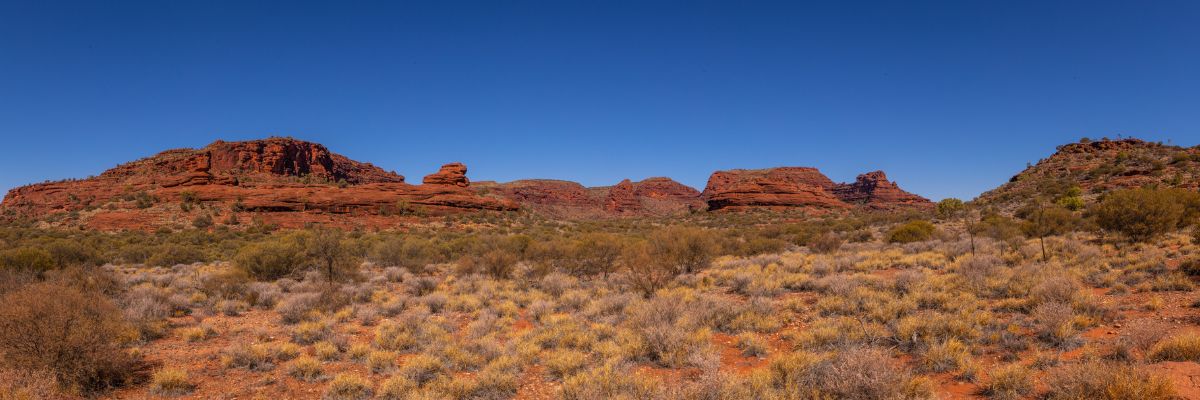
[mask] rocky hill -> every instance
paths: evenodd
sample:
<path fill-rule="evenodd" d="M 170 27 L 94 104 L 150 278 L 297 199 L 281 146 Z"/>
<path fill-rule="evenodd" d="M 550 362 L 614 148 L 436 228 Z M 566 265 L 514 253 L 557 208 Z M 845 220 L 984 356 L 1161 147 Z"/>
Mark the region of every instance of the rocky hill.
<path fill-rule="evenodd" d="M 624 180 L 612 186 L 587 187 L 572 181 L 533 179 L 501 183 L 468 180 L 466 164 L 450 163 L 423 178 L 421 184 L 408 184 L 403 176 L 329 151 L 322 145 L 289 138 L 274 138 L 237 142 L 218 141 L 199 149 L 176 149 L 118 166 L 91 178 L 28 185 L 11 190 L 0 204 L 5 219 L 28 220 L 51 226 L 81 226 L 107 230 L 239 224 L 252 221 L 295 227 L 311 223 L 328 223 L 348 226 L 389 227 L 424 217 L 485 211 L 528 211 L 552 218 L 598 218 L 678 215 L 706 210 L 732 210 L 752 208 L 798 208 L 827 210 L 921 208 L 932 206 L 928 200 L 901 190 L 880 171 L 860 175 L 854 183 L 835 183 L 813 168 L 784 167 L 765 170 L 735 170 L 714 172 L 703 193 L 669 178 L 657 177 L 638 181 Z"/>
<path fill-rule="evenodd" d="M 749 208 L 805 207 L 828 210 L 842 210 L 856 208 L 880 210 L 891 210 L 905 208 L 928 209 L 934 205 L 927 199 L 901 190 L 895 183 L 888 180 L 884 172 L 876 171 L 859 175 L 854 183 L 836 183 L 813 167 L 781 167 L 772 169 L 719 171 L 711 174 L 703 194 L 709 210 L 735 210 Z"/>
<path fill-rule="evenodd" d="M 1176 187 L 1194 189 L 1200 186 L 1200 151 L 1197 147 L 1187 148 L 1129 138 L 1114 140 L 1085 140 L 1060 146 L 1054 154 L 1033 164 L 1014 176 L 1006 183 L 979 196 L 976 200 L 979 204 L 1010 208 L 1039 196 L 1053 198 L 1061 196 L 1073 187 L 1078 187 L 1085 200 L 1090 200 L 1103 193 L 1114 189 L 1150 186 Z"/>

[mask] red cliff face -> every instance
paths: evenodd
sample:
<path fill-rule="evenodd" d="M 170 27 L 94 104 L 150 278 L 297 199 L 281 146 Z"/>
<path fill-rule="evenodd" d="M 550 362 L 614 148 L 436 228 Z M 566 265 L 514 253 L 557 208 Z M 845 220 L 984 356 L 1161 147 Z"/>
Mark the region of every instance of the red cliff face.
<path fill-rule="evenodd" d="M 741 170 L 719 171 L 712 174 L 704 192 L 704 197 L 710 210 L 756 208 L 787 208 L 796 207 L 818 209 L 849 209 L 858 206 L 883 209 L 902 207 L 924 207 L 933 205 L 928 200 L 901 190 L 880 171 L 860 175 L 855 183 L 845 184 L 835 183 L 816 169 L 807 167 L 782 167 L 760 170 Z"/>
<path fill-rule="evenodd" d="M 170 150 L 148 158 L 121 165 L 93 178 L 30 185 L 11 190 L 1 205 L 6 214 L 37 219 L 57 213 L 68 212 L 79 216 L 79 222 L 98 229 L 145 229 L 161 226 L 186 226 L 198 211 L 216 215 L 214 221 L 238 212 L 254 213 L 257 217 L 286 226 L 302 225 L 309 222 L 327 222 L 346 225 L 364 224 L 377 226 L 391 224 L 377 216 L 411 214 L 416 208 L 422 213 L 435 214 L 489 210 L 516 210 L 518 205 L 508 200 L 478 195 L 467 188 L 466 167 L 461 164 L 449 164 L 433 175 L 432 184 L 406 185 L 402 176 L 331 152 L 321 145 L 288 138 L 271 138 L 244 142 L 215 142 L 201 149 Z M 185 201 L 202 207 L 184 206 Z"/>

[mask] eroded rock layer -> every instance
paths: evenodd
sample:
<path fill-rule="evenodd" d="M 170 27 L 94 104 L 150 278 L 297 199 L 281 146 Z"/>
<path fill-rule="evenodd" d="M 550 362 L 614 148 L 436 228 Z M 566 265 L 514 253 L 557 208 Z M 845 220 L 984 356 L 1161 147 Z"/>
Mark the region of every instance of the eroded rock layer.
<path fill-rule="evenodd" d="M 817 169 L 809 167 L 781 167 L 776 168 L 753 170 L 732 170 L 715 172 L 710 177 L 703 194 L 709 210 L 733 210 L 751 208 L 791 208 L 850 209 L 856 207 L 865 207 L 875 209 L 888 209 L 906 207 L 931 207 L 932 203 L 928 200 L 900 189 L 880 171 L 859 175 L 855 182 L 844 184 L 835 183 Z"/>

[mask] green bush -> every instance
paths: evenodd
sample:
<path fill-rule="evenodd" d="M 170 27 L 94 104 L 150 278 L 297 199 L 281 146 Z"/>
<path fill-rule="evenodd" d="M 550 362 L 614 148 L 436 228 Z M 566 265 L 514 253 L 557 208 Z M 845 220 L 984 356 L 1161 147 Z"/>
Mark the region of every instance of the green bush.
<path fill-rule="evenodd" d="M 1143 242 L 1173 231 L 1181 227 L 1194 223 L 1195 216 L 1200 210 L 1200 194 L 1182 189 L 1141 189 L 1119 190 L 1111 192 L 1089 210 L 1099 228 L 1120 233 L 1133 242 Z"/>
<path fill-rule="evenodd" d="M 707 267 L 716 254 L 718 246 L 714 236 L 711 232 L 700 228 L 680 226 L 673 226 L 653 231 L 648 237 L 649 249 L 651 256 L 662 260 L 683 273 L 691 273 L 696 272 Z"/>
<path fill-rule="evenodd" d="M 298 271 L 304 264 L 306 260 L 306 255 L 300 240 L 293 236 L 286 236 L 265 241 L 248 244 L 239 249 L 234 259 L 234 264 L 238 269 L 259 280 L 271 280 L 288 276 Z"/>
<path fill-rule="evenodd" d="M 931 239 L 936 229 L 933 224 L 928 221 L 922 220 L 913 220 L 893 228 L 888 234 L 888 241 L 892 243 L 908 243 L 928 240 Z"/>
<path fill-rule="evenodd" d="M 58 239 L 47 245 L 45 249 L 51 256 L 55 263 L 58 267 L 77 266 L 88 266 L 100 264 L 101 258 L 98 252 L 93 248 L 86 245 L 79 240 L 67 239 Z"/>
<path fill-rule="evenodd" d="M 53 259 L 49 252 L 41 249 L 29 247 L 20 247 L 0 252 L 0 267 L 15 271 L 40 274 L 45 272 L 54 268 L 55 264 Z"/>
<path fill-rule="evenodd" d="M 173 244 L 164 244 L 156 248 L 153 254 L 146 260 L 146 264 L 152 266 L 157 266 L 168 267 L 180 264 L 190 264 L 196 262 L 202 262 L 207 260 L 205 253 L 199 249 L 192 247 Z"/>

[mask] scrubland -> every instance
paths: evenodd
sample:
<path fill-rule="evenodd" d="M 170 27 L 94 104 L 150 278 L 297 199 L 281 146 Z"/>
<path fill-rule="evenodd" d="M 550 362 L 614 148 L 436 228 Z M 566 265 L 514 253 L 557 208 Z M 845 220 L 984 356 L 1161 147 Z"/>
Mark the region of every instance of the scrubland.
<path fill-rule="evenodd" d="M 861 215 L 818 218 L 756 213 L 698 216 L 669 220 L 586 222 L 541 221 L 524 215 L 447 220 L 389 232 L 338 231 L 320 228 L 284 232 L 258 226 L 239 231 L 221 229 L 108 234 L 13 227 L 2 229 L 4 274 L 0 287 L 0 400 L 70 397 L 135 398 L 506 399 L 920 399 L 935 398 L 1158 399 L 1199 397 L 1191 378 L 1200 374 L 1200 299 L 1193 291 L 1200 272 L 1200 251 L 1187 224 L 1178 223 L 1136 239 L 1102 228 L 1097 216 L 1071 211 L 1063 228 L 1036 227 L 1059 218 L 1042 209 L 1010 216 L 962 212 L 952 203 L 935 215 Z"/>

